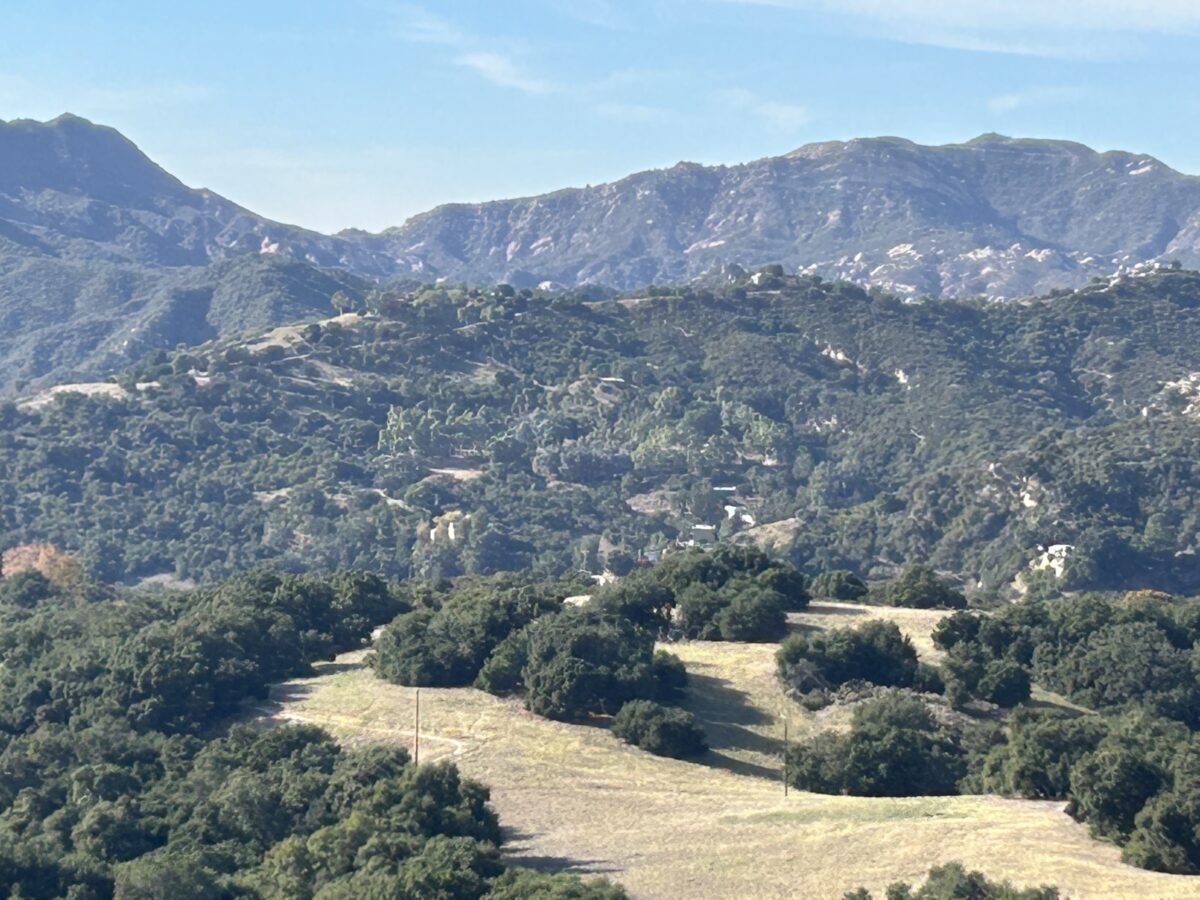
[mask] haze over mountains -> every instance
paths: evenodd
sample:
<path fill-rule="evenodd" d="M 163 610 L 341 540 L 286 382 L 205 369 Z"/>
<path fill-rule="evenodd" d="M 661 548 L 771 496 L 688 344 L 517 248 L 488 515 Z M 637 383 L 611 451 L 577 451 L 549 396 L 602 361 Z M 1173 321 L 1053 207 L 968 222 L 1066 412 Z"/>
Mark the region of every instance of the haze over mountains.
<path fill-rule="evenodd" d="M 914 296 L 923 294 L 1010 299 L 1078 285 L 1142 261 L 1178 259 L 1186 265 L 1200 265 L 1200 179 L 1180 174 L 1147 155 L 1099 153 L 1074 143 L 984 136 L 962 145 L 924 147 L 894 137 L 814 144 L 782 156 L 731 167 L 688 164 L 637 174 L 614 183 L 531 198 L 439 207 L 376 235 L 352 230 L 330 236 L 263 218 L 208 190 L 189 188 L 159 167 L 118 132 L 67 114 L 50 122 L 0 122 L 0 390 L 109 373 L 150 350 L 323 314 L 334 289 L 357 293 L 373 282 L 398 279 L 606 285 L 620 289 L 700 278 L 730 262 L 752 267 L 770 262 Z"/>

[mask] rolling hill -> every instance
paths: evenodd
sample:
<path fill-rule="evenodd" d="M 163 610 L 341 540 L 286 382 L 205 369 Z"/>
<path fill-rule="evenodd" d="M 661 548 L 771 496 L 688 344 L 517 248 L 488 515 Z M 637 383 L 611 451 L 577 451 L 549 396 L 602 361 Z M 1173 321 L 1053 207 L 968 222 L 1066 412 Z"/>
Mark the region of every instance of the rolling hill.
<path fill-rule="evenodd" d="M 357 564 L 396 575 L 590 567 L 697 537 L 694 525 L 711 525 L 720 539 L 757 542 L 803 565 L 885 577 L 906 561 L 922 560 L 959 575 L 975 591 L 1004 595 L 1047 579 L 1069 588 L 1200 590 L 1200 476 L 1194 451 L 1200 418 L 1200 274 L 1160 271 L 1038 301 L 1000 305 L 941 301 L 916 303 L 806 276 L 755 276 L 714 292 L 684 288 L 602 301 L 502 289 L 470 292 L 436 286 L 398 294 L 383 308 L 152 355 L 102 388 L 40 395 L 0 406 L 0 505 L 5 545 L 42 540 L 81 551 L 98 574 L 134 580 L 167 572 L 202 580 L 268 561 L 288 569 Z"/>

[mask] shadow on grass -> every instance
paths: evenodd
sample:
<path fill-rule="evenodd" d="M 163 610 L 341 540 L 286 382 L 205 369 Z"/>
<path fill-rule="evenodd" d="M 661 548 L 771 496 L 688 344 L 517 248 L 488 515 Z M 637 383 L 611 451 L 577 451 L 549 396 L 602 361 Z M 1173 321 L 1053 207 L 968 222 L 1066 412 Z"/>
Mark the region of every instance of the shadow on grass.
<path fill-rule="evenodd" d="M 529 847 L 537 835 L 507 827 L 502 827 L 502 856 L 511 864 L 550 874 L 604 875 L 619 871 L 618 867 L 605 860 L 584 859 L 562 856 L 537 855 L 524 852 L 524 848 Z"/>
<path fill-rule="evenodd" d="M 693 761 L 699 764 L 726 770 L 735 774 L 778 781 L 781 777 L 779 768 L 755 763 L 729 756 L 722 753 L 711 750 L 702 757 L 696 757 Z"/>
<path fill-rule="evenodd" d="M 331 661 L 313 663 L 314 674 L 318 676 L 326 676 L 344 672 L 364 669 L 367 667 L 364 661 L 345 662 Z"/>
<path fill-rule="evenodd" d="M 842 606 L 819 602 L 812 602 L 797 614 L 810 614 L 849 617 L 858 617 L 868 615 L 871 609 L 863 606 Z"/>
<path fill-rule="evenodd" d="M 310 682 L 286 682 L 270 686 L 267 702 L 282 708 L 289 704 L 301 701 L 315 694 L 318 686 Z"/>
<path fill-rule="evenodd" d="M 759 756 L 778 757 L 782 752 L 782 742 L 779 738 L 759 733 L 749 726 L 770 727 L 775 721 L 749 702 L 749 694 L 733 687 L 726 679 L 694 673 L 690 676 L 686 708 L 697 717 L 707 736 L 710 752 L 694 761 L 741 774 L 774 779 L 779 777 L 777 768 L 740 759 L 739 754 L 751 753 Z"/>
<path fill-rule="evenodd" d="M 1072 705 L 1068 701 L 1054 697 L 1035 697 L 1025 701 L 1020 705 L 1025 708 L 1057 712 L 1067 718 L 1077 718 L 1097 714 L 1089 710 Z"/>

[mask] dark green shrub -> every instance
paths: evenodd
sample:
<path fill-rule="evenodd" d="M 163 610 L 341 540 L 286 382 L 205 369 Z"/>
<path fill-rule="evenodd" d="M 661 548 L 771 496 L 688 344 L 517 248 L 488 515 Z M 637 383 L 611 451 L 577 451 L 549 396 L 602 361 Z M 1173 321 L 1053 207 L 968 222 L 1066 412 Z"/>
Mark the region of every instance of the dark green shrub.
<path fill-rule="evenodd" d="M 682 698 L 688 683 L 688 674 L 685 666 L 678 656 L 662 650 L 655 650 L 651 665 L 653 684 L 653 699 L 666 703 L 672 703 Z"/>
<path fill-rule="evenodd" d="M 813 596 L 843 601 L 856 601 L 867 595 L 868 587 L 858 576 L 847 570 L 827 570 L 816 576 L 812 581 L 810 591 Z"/>
<path fill-rule="evenodd" d="M 676 707 L 665 706 L 648 700 L 634 700 L 623 705 L 613 720 L 612 730 L 615 735 L 625 741 L 657 755 L 681 758 L 699 755 L 707 751 L 707 743 L 703 732 L 692 714 Z"/>
<path fill-rule="evenodd" d="M 628 900 L 629 895 L 620 886 L 602 878 L 590 878 L 586 881 L 575 875 L 567 874 L 549 874 L 518 867 L 511 867 L 493 881 L 482 900 Z"/>
<path fill-rule="evenodd" d="M 791 750 L 787 762 L 789 781 L 797 788 L 825 793 L 846 793 L 863 796 L 901 796 L 954 794 L 958 792 L 958 781 L 966 772 L 965 752 L 955 736 L 938 725 L 920 699 L 895 691 L 864 702 L 853 713 L 850 731 L 846 734 L 825 732 Z"/>
<path fill-rule="evenodd" d="M 509 634 L 492 652 L 485 661 L 474 681 L 474 686 L 489 693 L 500 695 L 518 693 L 524 690 L 523 671 L 528 662 L 529 642 L 527 630 L 523 629 Z"/>
<path fill-rule="evenodd" d="M 880 600 L 884 605 L 925 609 L 943 608 L 948 609 L 963 609 L 967 606 L 966 598 L 931 568 L 923 565 L 910 565 L 904 569 L 898 577 L 883 587 L 879 594 Z"/>
<path fill-rule="evenodd" d="M 916 892 L 909 884 L 898 882 L 887 887 L 887 900 L 1058 900 L 1060 895 L 1057 887 L 1043 886 L 1036 888 L 1017 888 L 1007 881 L 999 882 L 990 881 L 982 872 L 969 872 L 959 863 L 953 862 L 931 868 L 926 881 Z M 843 900 L 872 900 L 872 894 L 863 888 L 845 894 Z"/>
<path fill-rule="evenodd" d="M 654 680 L 654 639 L 651 633 L 627 621 L 581 610 L 564 610 L 560 615 L 541 618 L 530 626 L 528 660 L 522 673 L 527 709 L 549 718 L 570 720 L 583 718 L 593 713 L 613 713 L 627 701 L 658 690 Z"/>
<path fill-rule="evenodd" d="M 778 674 L 784 682 L 800 692 L 831 688 L 853 680 L 861 680 L 884 686 L 915 687 L 919 674 L 927 685 L 932 676 L 919 667 L 916 650 L 910 641 L 893 622 L 872 621 L 855 628 L 839 628 L 808 634 L 794 634 L 785 639 L 776 655 Z"/>
<path fill-rule="evenodd" d="M 993 660 L 986 665 L 985 670 L 978 684 L 977 695 L 983 699 L 1003 707 L 1012 707 L 1029 699 L 1031 690 L 1031 679 L 1027 668 L 1011 660 Z"/>

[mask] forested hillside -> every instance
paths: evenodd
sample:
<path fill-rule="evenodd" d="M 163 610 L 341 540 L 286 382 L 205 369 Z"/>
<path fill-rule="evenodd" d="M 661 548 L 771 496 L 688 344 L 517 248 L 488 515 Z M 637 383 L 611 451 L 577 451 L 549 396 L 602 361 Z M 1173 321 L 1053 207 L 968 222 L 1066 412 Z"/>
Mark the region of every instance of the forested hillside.
<path fill-rule="evenodd" d="M 0 261 L 0 396 L 27 391 L 42 386 L 107 377 L 153 351 L 195 344 L 220 336 L 236 336 L 280 323 L 325 317 L 330 313 L 329 296 L 339 290 L 359 297 L 367 287 L 360 279 L 335 269 L 324 270 L 296 261 L 258 255 L 226 260 L 209 266 L 151 269 L 100 262 L 75 262 L 34 257 Z"/>
<path fill-rule="evenodd" d="M 1200 274 L 1166 271 L 1020 304 L 915 303 L 770 269 L 715 292 L 666 289 L 623 299 L 431 287 L 402 294 L 343 298 L 356 314 L 151 358 L 120 376 L 103 394 L 46 396 L 0 406 L 0 489 L 5 547 L 38 540 L 80 551 L 93 576 L 134 579 L 164 572 L 205 580 L 268 560 L 290 569 L 355 564 L 393 575 L 479 573 L 527 567 L 554 574 L 573 566 L 622 571 L 636 556 L 680 541 L 755 541 L 809 569 L 847 568 L 874 578 L 914 560 L 960 575 L 971 592 L 1000 592 L 1057 581 L 1060 587 L 1200 589 L 1196 558 L 1200 481 L 1194 449 L 1200 425 Z"/>
<path fill-rule="evenodd" d="M 311 663 L 361 645 L 374 625 L 410 605 L 410 589 L 357 573 L 295 578 L 248 572 L 208 590 L 170 595 L 110 595 L 97 585 L 62 591 L 32 569 L 0 581 L 0 832 L 0 885 L 8 896 L 35 898 L 312 898 L 403 897 L 510 898 L 534 896 L 618 900 L 625 894 L 611 885 L 507 867 L 498 856 L 501 832 L 485 786 L 462 778 L 451 764 L 417 767 L 401 746 L 344 749 L 316 727 L 266 729 L 227 720 L 247 702 L 263 700 L 269 683 L 311 671 Z"/>

